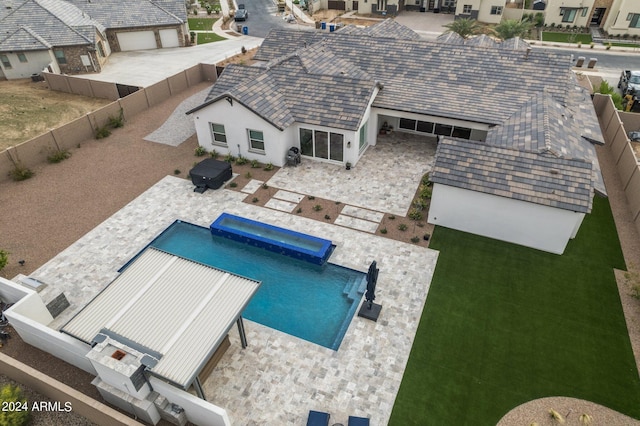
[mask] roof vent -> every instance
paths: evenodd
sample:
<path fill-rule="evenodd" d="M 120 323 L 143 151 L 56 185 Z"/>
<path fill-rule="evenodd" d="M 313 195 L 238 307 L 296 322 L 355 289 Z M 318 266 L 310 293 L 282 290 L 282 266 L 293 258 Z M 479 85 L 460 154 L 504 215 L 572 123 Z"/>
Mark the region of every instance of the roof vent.
<path fill-rule="evenodd" d="M 558 175 L 559 173 L 559 171 L 554 169 L 551 169 L 550 172 L 550 174 L 554 175 Z"/>
<path fill-rule="evenodd" d="M 525 57 L 525 59 L 529 59 L 528 58 L 532 50 L 532 48 L 531 47 L 527 47 Z"/>

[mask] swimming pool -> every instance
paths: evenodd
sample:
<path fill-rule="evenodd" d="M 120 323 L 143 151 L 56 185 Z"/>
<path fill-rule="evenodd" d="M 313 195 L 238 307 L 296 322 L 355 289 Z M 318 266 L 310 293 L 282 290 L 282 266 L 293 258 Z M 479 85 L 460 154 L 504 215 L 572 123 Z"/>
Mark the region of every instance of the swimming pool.
<path fill-rule="evenodd" d="M 300 338 L 334 350 L 338 349 L 357 308 L 366 287 L 366 273 L 328 263 L 321 266 L 213 235 L 205 228 L 177 220 L 152 242 L 151 246 L 179 256 L 250 278 L 262 281 L 262 285 L 243 313 L 243 317 Z"/>

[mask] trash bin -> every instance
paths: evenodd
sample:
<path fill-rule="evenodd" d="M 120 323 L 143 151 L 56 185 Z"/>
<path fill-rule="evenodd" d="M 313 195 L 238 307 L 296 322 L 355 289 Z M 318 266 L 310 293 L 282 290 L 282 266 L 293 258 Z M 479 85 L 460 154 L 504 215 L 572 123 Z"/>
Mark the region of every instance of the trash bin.
<path fill-rule="evenodd" d="M 420 7 L 420 12 L 426 12 L 426 8 L 424 7 Z"/>
<path fill-rule="evenodd" d="M 248 35 L 248 26 L 244 26 L 243 25 L 242 30 L 243 35 Z"/>
<path fill-rule="evenodd" d="M 321 22 L 321 28 L 322 30 L 326 30 L 326 22 Z"/>
<path fill-rule="evenodd" d="M 236 30 L 237 32 L 241 32 L 242 30 L 242 25 L 240 24 L 236 24 Z"/>
<path fill-rule="evenodd" d="M 316 29 L 320 29 L 321 25 L 322 24 L 318 21 L 315 22 L 315 27 Z"/>
<path fill-rule="evenodd" d="M 334 32 L 335 30 L 335 24 L 330 24 L 329 26 L 329 30 L 330 32 Z"/>

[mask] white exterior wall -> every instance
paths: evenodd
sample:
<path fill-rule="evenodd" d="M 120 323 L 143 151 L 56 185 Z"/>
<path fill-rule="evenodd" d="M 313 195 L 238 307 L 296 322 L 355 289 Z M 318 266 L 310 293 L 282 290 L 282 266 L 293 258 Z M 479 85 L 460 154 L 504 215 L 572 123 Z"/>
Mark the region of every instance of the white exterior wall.
<path fill-rule="evenodd" d="M 170 402 L 181 406 L 185 411 L 188 421 L 196 425 L 203 426 L 231 426 L 230 420 L 225 410 L 217 406 L 169 384 L 155 377 L 151 376 L 149 379 L 154 390 L 165 397 Z"/>
<path fill-rule="evenodd" d="M 570 238 L 574 237 L 584 217 L 584 213 L 577 213 L 564 210 L 458 188 L 440 184 L 434 184 L 432 199 L 428 219 L 429 223 L 525 246 L 557 254 L 563 253 Z"/>
<path fill-rule="evenodd" d="M 6 52 L 1 53 L 7 56 L 11 64 L 11 68 L 9 69 L 4 68 L 0 62 L 0 66 L 5 76 L 8 80 L 15 79 L 30 78 L 32 74 L 39 73 L 49 65 L 53 63 L 55 66 L 53 68 L 55 73 L 59 73 L 60 71 L 51 51 L 39 50 L 41 51 L 19 52 L 14 52 L 10 53 Z M 27 62 L 19 62 L 18 53 L 24 53 L 27 59 Z"/>
<path fill-rule="evenodd" d="M 587 27 L 589 26 L 593 8 L 594 0 L 548 0 L 547 6 L 544 12 L 545 14 L 545 23 L 548 25 L 554 24 L 557 26 L 561 25 L 565 28 L 567 25 L 581 27 Z M 562 22 L 563 16 L 560 15 L 561 8 L 567 8 L 565 7 L 574 8 L 579 8 L 584 7 L 588 8 L 585 16 L 582 16 L 583 14 L 581 10 L 576 11 L 574 22 Z"/>
<path fill-rule="evenodd" d="M 193 113 L 199 144 L 209 151 L 215 150 L 222 155 L 230 153 L 235 156 L 241 155 L 250 160 L 257 160 L 263 163 L 271 163 L 277 166 L 284 166 L 287 150 L 293 146 L 299 146 L 297 132 L 293 127 L 281 131 L 265 120 L 258 116 L 235 100 L 231 106 L 226 100 L 222 99 L 215 103 Z M 266 148 L 264 153 L 249 151 L 248 129 L 262 131 Z M 224 124 L 228 147 L 214 145 L 209 123 Z"/>
<path fill-rule="evenodd" d="M 11 324 L 25 342 L 57 357 L 83 370 L 95 375 L 96 373 L 89 361 L 85 356 L 91 348 L 87 345 L 72 337 L 52 329 L 47 326 L 53 319 L 40 297 L 35 291 L 0 277 L 0 296 L 5 300 L 15 302 L 14 306 L 5 312 Z"/>
<path fill-rule="evenodd" d="M 493 6 L 498 6 L 503 8 L 503 14 L 504 10 L 506 1 L 504 0 L 492 0 L 488 1 L 482 2 L 479 12 L 478 17 L 478 21 L 485 23 L 495 24 L 499 24 L 502 19 L 502 13 L 498 15 L 492 15 L 491 10 Z M 461 0 L 464 2 L 465 0 Z"/>
<path fill-rule="evenodd" d="M 640 1 L 636 0 L 616 0 L 613 4 L 606 20 L 603 26 L 604 30 L 613 35 L 618 35 L 629 34 L 630 36 L 635 35 L 640 35 L 640 28 L 629 28 L 630 23 L 627 19 L 629 14 L 640 14 Z"/>

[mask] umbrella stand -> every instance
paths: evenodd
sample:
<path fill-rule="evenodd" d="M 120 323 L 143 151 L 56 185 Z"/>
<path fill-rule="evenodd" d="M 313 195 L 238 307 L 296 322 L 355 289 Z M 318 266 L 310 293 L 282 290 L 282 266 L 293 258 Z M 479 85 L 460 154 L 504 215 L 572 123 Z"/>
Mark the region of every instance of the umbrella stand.
<path fill-rule="evenodd" d="M 367 289 L 365 295 L 365 302 L 363 302 L 358 313 L 358 316 L 363 317 L 370 320 L 377 321 L 383 306 L 372 302 L 375 300 L 375 291 L 379 270 L 377 267 L 377 263 L 374 259 L 370 266 L 367 275 Z"/>

